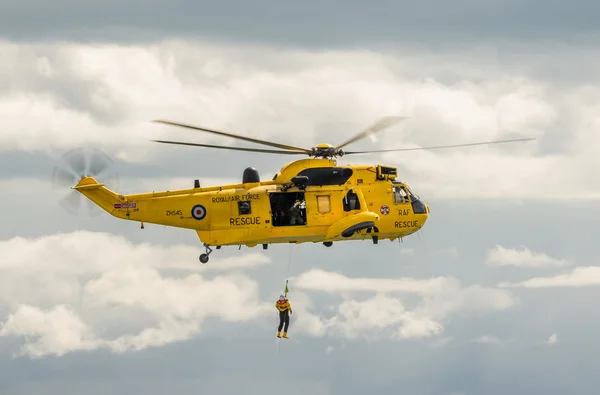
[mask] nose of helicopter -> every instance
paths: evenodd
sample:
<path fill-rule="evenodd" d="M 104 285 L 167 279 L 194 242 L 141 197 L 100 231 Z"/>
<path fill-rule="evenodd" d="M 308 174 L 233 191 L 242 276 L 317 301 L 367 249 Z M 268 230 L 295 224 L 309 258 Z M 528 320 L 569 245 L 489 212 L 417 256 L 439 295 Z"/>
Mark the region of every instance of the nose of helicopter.
<path fill-rule="evenodd" d="M 422 199 L 418 195 L 412 194 L 412 205 L 413 213 L 418 215 L 422 218 L 419 221 L 420 227 L 424 225 L 428 218 L 430 213 L 430 209 L 428 205 L 422 201 Z"/>
<path fill-rule="evenodd" d="M 428 205 L 424 203 L 422 203 L 423 205 L 423 209 L 419 216 L 422 218 L 419 221 L 419 227 L 420 229 L 423 228 L 428 219 L 430 213 L 430 209 Z"/>

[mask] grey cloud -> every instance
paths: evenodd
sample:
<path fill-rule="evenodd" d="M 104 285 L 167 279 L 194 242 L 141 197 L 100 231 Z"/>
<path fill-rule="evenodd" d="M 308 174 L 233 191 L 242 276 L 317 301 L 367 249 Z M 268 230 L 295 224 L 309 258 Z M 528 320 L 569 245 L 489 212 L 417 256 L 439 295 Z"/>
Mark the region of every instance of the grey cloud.
<path fill-rule="evenodd" d="M 175 35 L 208 37 L 320 47 L 363 45 L 383 41 L 389 43 L 411 40 L 446 43 L 465 38 L 481 41 L 492 38 L 571 39 L 578 34 L 597 31 L 596 15 L 599 11 L 598 3 L 591 1 L 569 3 L 554 1 L 544 2 L 543 6 L 534 1 L 487 1 L 483 3 L 467 0 L 445 4 L 431 0 L 419 2 L 382 1 L 375 4 L 356 1 L 345 2 L 343 8 L 335 1 L 304 3 L 277 3 L 262 1 L 247 3 L 239 1 L 207 1 L 192 3 L 186 1 L 160 2 L 133 1 L 125 3 L 110 1 L 85 5 L 67 0 L 55 2 L 51 6 L 43 2 L 30 0 L 4 5 L 0 20 L 1 34 L 12 39 L 45 39 L 64 38 L 80 40 L 98 40 L 135 41 Z"/>
<path fill-rule="evenodd" d="M 388 393 L 398 389 L 418 395 L 463 393 L 505 394 L 509 392 L 520 395 L 541 391 L 554 395 L 569 393 L 594 394 L 598 363 L 593 359 L 599 347 L 593 343 L 585 344 L 571 341 L 557 347 L 531 346 L 532 341 L 518 341 L 503 347 L 464 343 L 459 346 L 448 345 L 437 349 L 428 348 L 425 342 L 349 344 L 342 350 L 334 341 L 334 352 L 325 357 L 324 349 L 328 343 L 303 339 L 282 344 L 280 356 L 273 340 L 269 337 L 258 340 L 264 332 L 260 329 L 246 328 L 228 339 L 210 338 L 210 345 L 203 339 L 127 356 L 97 355 L 92 358 L 84 353 L 48 361 L 4 360 L 2 366 L 5 373 L 4 392 L 17 394 L 41 391 L 51 395 L 75 389 L 89 393 L 121 393 L 142 392 L 150 394 L 164 393 L 166 388 L 179 394 L 212 393 L 234 394 L 243 389 L 249 394 L 271 392 L 284 388 L 290 395 L 311 390 L 318 394 Z M 582 362 L 565 364 L 564 359 Z"/>
<path fill-rule="evenodd" d="M 216 178 L 226 178 L 241 182 L 243 172 L 246 167 L 255 167 L 259 171 L 262 180 L 270 180 L 288 160 L 281 155 L 278 162 L 268 155 L 252 154 L 243 154 L 239 155 L 235 153 L 225 157 L 216 150 L 190 148 L 186 147 L 173 149 L 170 147 L 149 162 L 141 163 L 124 162 L 114 156 L 115 152 L 110 150 L 103 150 L 113 161 L 110 167 L 110 172 L 117 172 L 119 179 L 119 191 L 126 193 L 133 193 L 136 189 L 127 184 L 126 179 L 147 178 L 189 178 L 189 183 L 183 188 L 192 187 L 195 179 Z M 47 184 L 44 188 L 50 186 L 53 169 L 64 164 L 61 158 L 65 151 L 55 151 L 51 154 L 41 151 L 33 152 L 4 152 L 0 158 L 0 179 L 31 178 L 33 183 L 40 179 Z M 157 191 L 165 185 L 156 184 Z"/>

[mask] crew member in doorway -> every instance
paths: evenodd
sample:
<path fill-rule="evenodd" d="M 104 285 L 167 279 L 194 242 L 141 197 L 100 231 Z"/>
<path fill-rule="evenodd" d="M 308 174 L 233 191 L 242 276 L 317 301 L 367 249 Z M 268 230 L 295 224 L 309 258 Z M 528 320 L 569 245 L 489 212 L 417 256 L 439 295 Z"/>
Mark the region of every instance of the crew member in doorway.
<path fill-rule="evenodd" d="M 301 204 L 300 200 L 296 200 L 294 204 L 290 210 L 290 225 L 302 225 L 305 223 L 304 222 L 301 215 Z"/>
<path fill-rule="evenodd" d="M 289 315 L 292 314 L 292 310 L 291 306 L 289 302 L 285 296 L 281 295 L 275 305 L 279 312 L 280 321 L 277 334 L 278 339 L 282 337 L 281 334 L 283 328 L 283 338 L 288 339 L 287 333 L 289 325 Z"/>

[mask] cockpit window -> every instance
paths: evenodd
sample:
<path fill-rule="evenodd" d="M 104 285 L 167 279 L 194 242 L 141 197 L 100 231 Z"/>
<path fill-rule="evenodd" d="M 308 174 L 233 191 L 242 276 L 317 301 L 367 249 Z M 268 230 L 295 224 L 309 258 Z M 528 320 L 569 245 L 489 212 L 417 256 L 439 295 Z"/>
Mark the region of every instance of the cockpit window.
<path fill-rule="evenodd" d="M 398 186 L 393 186 L 392 188 L 394 200 L 394 204 L 400 204 L 409 202 L 408 194 L 406 190 L 402 187 Z"/>
<path fill-rule="evenodd" d="M 407 186 L 406 187 L 406 188 L 413 201 L 420 200 L 420 197 L 415 193 Z"/>

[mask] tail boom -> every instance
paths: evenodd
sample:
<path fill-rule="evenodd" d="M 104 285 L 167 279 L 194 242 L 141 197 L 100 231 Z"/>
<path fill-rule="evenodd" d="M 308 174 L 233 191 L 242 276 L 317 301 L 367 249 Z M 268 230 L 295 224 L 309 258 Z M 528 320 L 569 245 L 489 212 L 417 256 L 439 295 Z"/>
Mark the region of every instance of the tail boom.
<path fill-rule="evenodd" d="M 199 230 L 206 226 L 206 222 L 194 219 L 191 212 L 185 209 L 193 198 L 194 190 L 188 190 L 130 195 L 122 195 L 110 190 L 104 184 L 98 183 L 93 177 L 85 177 L 73 188 L 85 196 L 98 206 L 111 215 L 117 218 L 139 222 Z"/>

